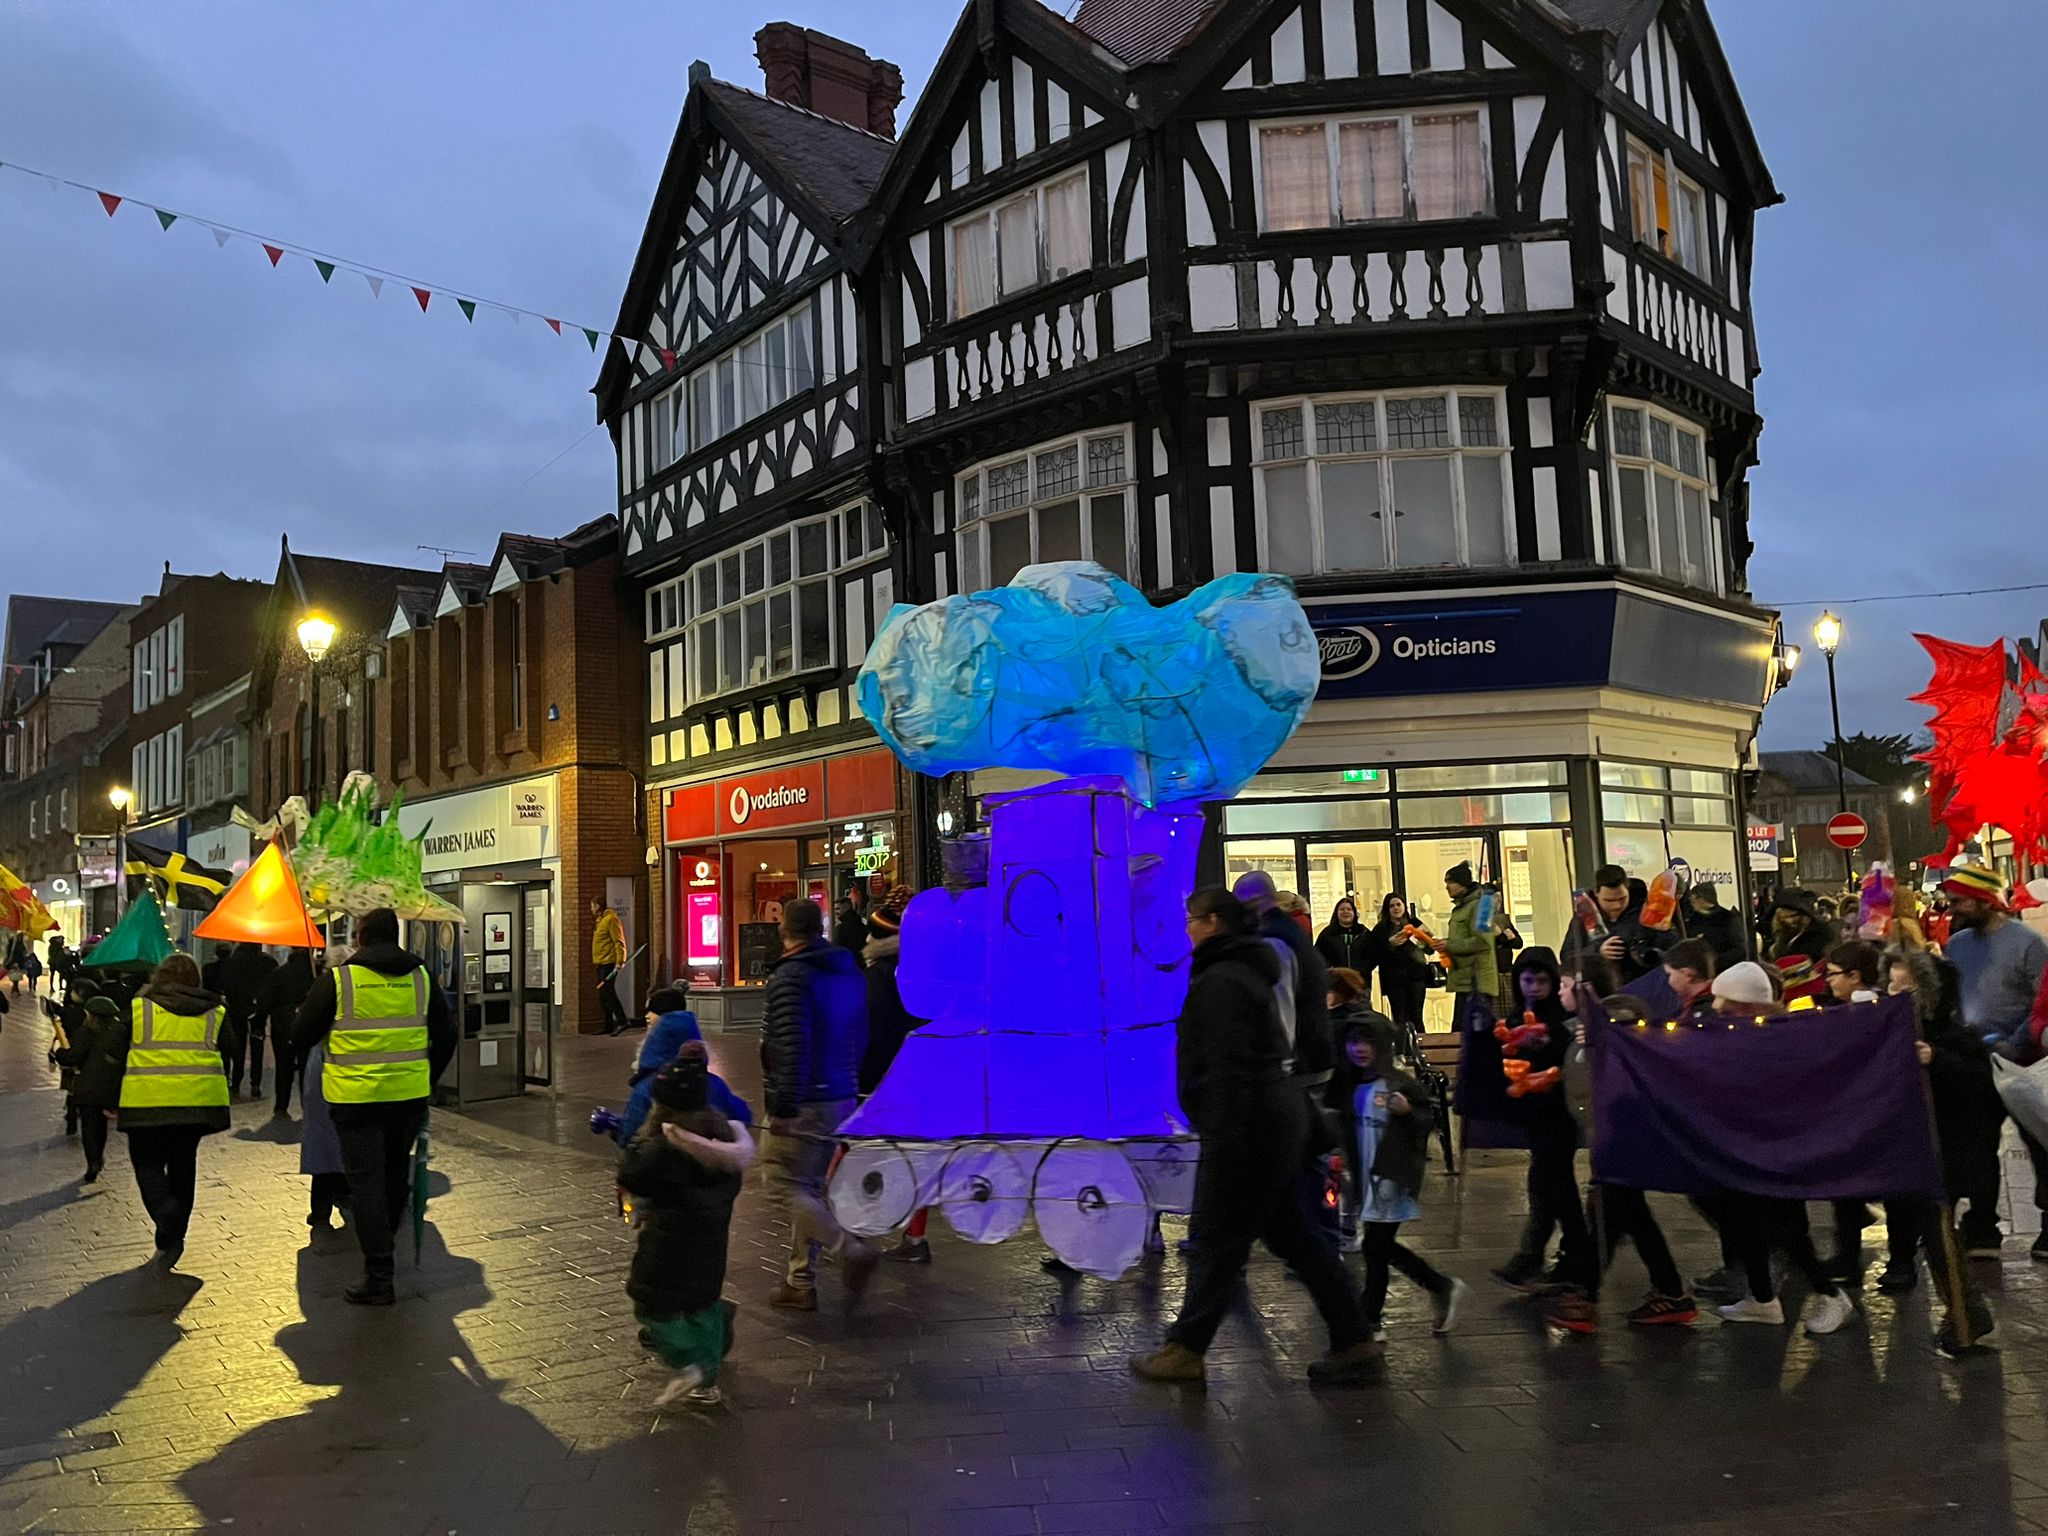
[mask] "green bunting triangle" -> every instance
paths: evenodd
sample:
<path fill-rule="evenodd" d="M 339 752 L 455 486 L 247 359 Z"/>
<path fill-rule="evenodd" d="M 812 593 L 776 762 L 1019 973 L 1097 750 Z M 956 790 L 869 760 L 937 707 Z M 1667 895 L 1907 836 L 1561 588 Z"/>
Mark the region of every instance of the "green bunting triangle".
<path fill-rule="evenodd" d="M 465 317 L 466 321 L 473 323 L 476 306 L 475 301 L 457 298 L 457 302 Z"/>
<path fill-rule="evenodd" d="M 594 352 L 597 346 L 599 334 L 596 330 L 585 328 L 580 328 L 586 339 L 590 349 Z"/>
<path fill-rule="evenodd" d="M 331 262 L 315 259 L 314 263 L 324 284 L 329 282 L 336 269 L 335 264 Z"/>
<path fill-rule="evenodd" d="M 155 213 L 163 230 L 168 231 L 176 221 L 178 215 L 158 208 Z"/>

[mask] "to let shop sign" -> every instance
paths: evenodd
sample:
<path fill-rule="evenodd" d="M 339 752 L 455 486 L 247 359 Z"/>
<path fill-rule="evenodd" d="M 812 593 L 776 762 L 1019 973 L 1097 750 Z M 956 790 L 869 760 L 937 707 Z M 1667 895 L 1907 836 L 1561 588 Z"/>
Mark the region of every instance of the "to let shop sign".
<path fill-rule="evenodd" d="M 1780 867 L 1780 827 L 1776 824 L 1750 824 L 1747 829 L 1749 867 L 1754 872 L 1777 872 Z"/>

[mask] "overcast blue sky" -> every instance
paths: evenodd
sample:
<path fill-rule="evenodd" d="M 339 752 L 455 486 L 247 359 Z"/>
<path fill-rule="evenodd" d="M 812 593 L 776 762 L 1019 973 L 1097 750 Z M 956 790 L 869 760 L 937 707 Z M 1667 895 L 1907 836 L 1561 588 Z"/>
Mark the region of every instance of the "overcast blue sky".
<path fill-rule="evenodd" d="M 126 598 L 154 585 L 162 564 L 268 577 L 281 531 L 311 551 L 438 565 L 417 543 L 484 553 L 502 529 L 556 533 L 613 505 L 611 446 L 594 424 L 586 346 L 483 311 L 472 327 L 440 302 L 423 318 L 405 291 L 338 274 L 330 291 L 303 260 L 270 271 L 262 251 L 125 208 L 111 222 L 92 199 L 0 173 L 0 590 Z M 0 11 L 0 158 L 600 327 L 612 320 L 695 59 L 752 86 L 752 32 L 771 18 L 837 31 L 901 65 L 914 98 L 958 12 L 951 2 L 899 0 L 889 6 L 629 0 L 582 6 L 480 3 L 280 5 L 271 0 L 14 0 Z M 1974 0 L 1967 23 L 1919 0 L 1720 0 L 1712 8 L 1787 205 L 1763 215 L 1755 279 L 1766 437 L 1754 483 L 1755 591 L 1778 603 L 2048 580 L 2040 254 L 2048 220 L 2039 191 L 2038 61 L 2048 49 L 2048 9 L 2031 0 Z M 1920 715 L 1903 700 L 1924 677 L 1912 628 L 1979 641 L 2036 631 L 2048 593 L 1848 607 L 1841 664 L 1846 729 L 1907 729 Z M 1816 744 L 1827 730 L 1825 685 L 1817 666 L 1770 708 L 1766 746 Z"/>

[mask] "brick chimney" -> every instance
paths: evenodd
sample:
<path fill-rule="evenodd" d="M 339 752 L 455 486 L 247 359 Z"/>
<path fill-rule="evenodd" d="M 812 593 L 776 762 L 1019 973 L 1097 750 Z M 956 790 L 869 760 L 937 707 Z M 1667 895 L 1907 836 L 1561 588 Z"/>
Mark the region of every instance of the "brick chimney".
<path fill-rule="evenodd" d="M 757 57 L 764 72 L 766 95 L 888 138 L 896 137 L 895 113 L 904 96 L 901 69 L 886 60 L 872 59 L 864 50 L 835 37 L 786 22 L 773 22 L 756 33 Z"/>

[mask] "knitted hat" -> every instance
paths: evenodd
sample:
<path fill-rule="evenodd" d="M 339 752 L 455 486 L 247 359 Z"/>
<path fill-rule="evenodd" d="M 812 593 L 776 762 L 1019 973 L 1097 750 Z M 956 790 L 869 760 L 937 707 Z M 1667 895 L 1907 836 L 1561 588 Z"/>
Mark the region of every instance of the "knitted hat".
<path fill-rule="evenodd" d="M 120 1017 L 120 1007 L 113 998 L 103 995 L 95 995 L 87 1000 L 84 1005 L 86 1012 L 101 1017 L 116 1019 Z"/>
<path fill-rule="evenodd" d="M 1985 902 L 1999 910 L 2006 910 L 2005 885 L 1995 871 L 1980 865 L 1962 865 L 1951 868 L 1946 878 L 1940 882 L 1939 889 L 1952 897 L 1974 898 Z"/>
<path fill-rule="evenodd" d="M 1771 1006 L 1776 1000 L 1776 995 L 1767 974 L 1760 965 L 1752 961 L 1741 961 L 1714 977 L 1711 990 L 1714 997 L 1749 1006 Z"/>
<path fill-rule="evenodd" d="M 1444 872 L 1444 880 L 1446 884 L 1455 884 L 1470 889 L 1476 882 L 1470 862 L 1461 861 Z"/>
<path fill-rule="evenodd" d="M 682 1110 L 700 1109 L 706 1106 L 708 1093 L 708 1051 L 701 1041 L 689 1041 L 682 1046 L 674 1060 L 659 1070 L 653 1079 L 652 1098 L 665 1107 Z"/>
<path fill-rule="evenodd" d="M 647 997 L 644 1009 L 659 1016 L 690 1009 L 690 1002 L 687 992 L 681 988 L 669 986 L 658 988 Z"/>

